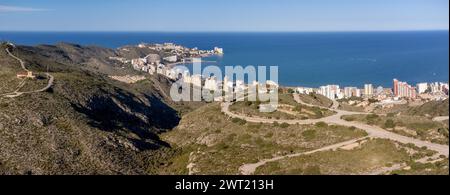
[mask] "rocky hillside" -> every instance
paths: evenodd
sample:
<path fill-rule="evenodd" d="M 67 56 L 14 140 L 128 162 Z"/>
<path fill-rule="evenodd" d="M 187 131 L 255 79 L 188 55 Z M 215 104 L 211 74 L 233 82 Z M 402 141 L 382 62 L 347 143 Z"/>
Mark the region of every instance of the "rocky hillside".
<path fill-rule="evenodd" d="M 131 85 L 108 79 L 107 73 L 119 73 L 115 64 L 109 62 L 106 58 L 115 55 L 115 51 L 96 47 L 85 47 L 69 44 L 59 44 L 55 46 L 45 45 L 34 47 L 18 47 L 13 50 L 14 54 L 25 61 L 27 68 L 37 73 L 49 71 L 55 81 L 51 88 L 45 92 L 26 94 L 14 98 L 0 97 L 0 174 L 153 174 L 174 152 L 169 145 L 159 139 L 159 133 L 167 131 L 175 127 L 180 119 L 179 111 L 173 108 L 184 108 L 174 103 L 166 96 L 171 81 L 161 77 L 149 77 L 139 83 Z M 0 47 L 0 95 L 12 91 L 21 83 L 15 76 L 21 65 L 5 53 L 5 44 Z M 47 82 L 45 78 L 39 78 L 27 81 L 21 90 L 35 90 Z"/>
<path fill-rule="evenodd" d="M 448 100 L 438 101 L 432 101 L 424 104 L 420 106 L 411 108 L 406 111 L 405 114 L 417 116 L 437 117 L 440 116 L 448 116 L 449 114 L 449 100 L 447 99 Z"/>

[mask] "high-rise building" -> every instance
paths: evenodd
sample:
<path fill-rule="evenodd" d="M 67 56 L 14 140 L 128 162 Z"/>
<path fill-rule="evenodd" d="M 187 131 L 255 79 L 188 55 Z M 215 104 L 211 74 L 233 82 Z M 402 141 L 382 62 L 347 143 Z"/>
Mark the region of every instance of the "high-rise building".
<path fill-rule="evenodd" d="M 356 97 L 360 97 L 361 95 L 361 93 L 359 89 L 355 87 L 345 87 L 344 90 L 344 96 L 345 98 Z"/>
<path fill-rule="evenodd" d="M 405 82 L 397 81 L 399 80 L 394 79 L 394 84 L 393 89 L 394 87 L 394 93 L 395 97 L 403 98 L 401 97 L 408 98 L 416 98 L 417 94 L 416 93 L 416 88 L 412 86 Z"/>
<path fill-rule="evenodd" d="M 337 98 L 340 94 L 340 89 L 339 85 L 328 85 L 326 86 L 321 86 L 319 90 L 319 94 L 320 94 L 328 98 L 333 100 Z"/>
<path fill-rule="evenodd" d="M 371 84 L 365 84 L 364 87 L 364 95 L 367 97 L 371 97 L 373 96 L 374 88 L 373 90 L 373 85 Z"/>
<path fill-rule="evenodd" d="M 399 96 L 399 92 L 398 85 L 399 81 L 396 79 L 394 79 L 393 82 L 393 92 L 395 97 L 398 97 Z"/>
<path fill-rule="evenodd" d="M 428 89 L 428 83 L 418 83 L 417 86 L 418 93 L 421 94 L 425 93 Z"/>
<path fill-rule="evenodd" d="M 377 95 L 379 95 L 383 93 L 384 92 L 384 88 L 382 86 L 378 86 L 380 87 L 377 87 L 376 92 Z"/>

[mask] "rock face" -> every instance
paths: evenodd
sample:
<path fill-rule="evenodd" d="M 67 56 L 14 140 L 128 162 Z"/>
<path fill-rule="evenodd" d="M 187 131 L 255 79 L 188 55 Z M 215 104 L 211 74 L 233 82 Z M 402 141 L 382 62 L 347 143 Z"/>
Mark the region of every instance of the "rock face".
<path fill-rule="evenodd" d="M 44 72 L 48 69 L 55 78 L 55 82 L 51 89 L 45 92 L 24 95 L 16 98 L 0 98 L 0 174 L 153 174 L 157 172 L 159 166 L 172 156 L 174 152 L 167 143 L 160 140 L 159 133 L 170 130 L 178 124 L 180 117 L 177 110 L 172 107 L 173 103 L 165 95 L 171 81 L 158 77 L 150 77 L 138 85 L 131 85 L 115 81 L 104 74 L 110 71 L 115 71 L 114 64 L 108 64 L 107 57 L 116 55 L 114 50 L 92 47 L 85 47 L 68 44 L 59 44 L 56 46 L 18 47 L 14 49 L 26 62 L 28 67 L 35 72 Z M 18 65 L 9 60 L 3 45 L 0 51 L 0 71 L 11 71 L 11 75 L 15 74 L 12 70 Z M 103 67 L 103 71 L 99 71 L 94 67 Z M 32 85 L 34 81 L 30 81 L 26 84 Z M 4 78 L 0 78 L 0 83 L 4 82 Z"/>

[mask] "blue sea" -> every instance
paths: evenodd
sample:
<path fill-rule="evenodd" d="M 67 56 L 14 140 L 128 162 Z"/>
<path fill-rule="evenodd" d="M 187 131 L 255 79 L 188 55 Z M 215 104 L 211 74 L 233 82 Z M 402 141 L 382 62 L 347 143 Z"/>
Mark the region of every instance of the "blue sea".
<path fill-rule="evenodd" d="M 394 78 L 414 84 L 420 82 L 449 81 L 449 31 L 411 31 L 409 32 L 348 32 L 260 33 L 174 33 L 152 32 L 66 32 L 62 33 L 52 32 L 0 32 L 0 40 L 6 40 L 25 45 L 52 44 L 60 42 L 67 42 L 85 45 L 94 45 L 112 48 L 144 42 L 149 43 L 156 43 L 171 42 L 190 47 L 197 47 L 201 49 L 211 49 L 216 46 L 224 48 L 225 56 L 206 59 L 216 61 L 219 66 L 232 65 L 279 66 L 279 83 L 285 86 L 305 86 L 316 87 L 327 84 L 338 84 L 344 86 L 352 86 L 361 87 L 366 83 L 390 87 Z"/>

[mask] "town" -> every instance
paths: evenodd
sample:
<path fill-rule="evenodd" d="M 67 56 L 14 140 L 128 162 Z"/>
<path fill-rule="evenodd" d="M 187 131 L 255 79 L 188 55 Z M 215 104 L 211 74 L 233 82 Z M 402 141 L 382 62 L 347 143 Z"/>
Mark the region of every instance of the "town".
<path fill-rule="evenodd" d="M 405 104 L 409 102 L 415 102 L 419 104 L 430 101 L 438 101 L 448 99 L 449 91 L 449 84 L 441 82 L 423 83 L 418 83 L 415 87 L 405 82 L 400 81 L 394 78 L 392 88 L 383 88 L 382 86 L 374 87 L 373 84 L 365 84 L 363 88 L 353 87 L 346 87 L 342 88 L 338 85 L 328 85 L 317 88 L 313 88 L 299 87 L 295 88 L 295 92 L 301 94 L 307 94 L 316 93 L 324 96 L 332 100 L 348 100 L 349 104 L 363 107 L 371 101 L 376 103 L 376 105 L 383 106 L 390 106 L 398 104 Z"/>
<path fill-rule="evenodd" d="M 156 52 L 152 53 L 140 58 L 132 59 L 128 59 L 117 57 L 110 57 L 111 60 L 116 60 L 126 64 L 131 64 L 133 69 L 147 73 L 151 75 L 157 74 L 162 75 L 172 80 L 180 81 L 184 83 L 188 83 L 201 88 L 212 91 L 222 90 L 226 92 L 231 90 L 235 92 L 240 91 L 245 91 L 250 86 L 241 80 L 230 81 L 229 78 L 219 79 L 215 76 L 211 76 L 207 78 L 201 75 L 190 75 L 189 71 L 178 69 L 175 65 L 187 64 L 195 62 L 201 62 L 201 58 L 216 55 L 224 55 L 223 48 L 216 47 L 211 50 L 200 50 L 197 48 L 189 48 L 171 43 L 157 44 L 149 44 L 143 43 L 136 46 L 139 48 L 147 48 Z M 347 100 L 350 105 L 364 107 L 372 102 L 380 106 L 389 106 L 401 104 L 405 104 L 409 102 L 415 102 L 419 104 L 430 101 L 436 101 L 448 99 L 449 93 L 449 84 L 443 82 L 419 83 L 414 86 L 394 78 L 392 88 L 385 88 L 381 86 L 376 87 L 372 84 L 365 84 L 363 88 L 353 87 L 342 87 L 334 84 L 323 86 L 317 88 L 303 87 L 289 87 L 289 89 L 295 93 L 302 94 L 320 94 L 332 100 Z M 146 77 L 133 78 L 132 79 L 113 77 L 111 78 L 121 81 L 128 80 L 130 84 Z M 269 85 L 269 89 L 279 88 L 278 84 L 269 80 L 264 85 Z M 255 86 L 262 85 L 255 81 L 251 84 Z M 164 53 L 164 57 L 161 55 L 154 53 Z M 220 101 L 223 99 L 217 98 L 216 101 Z M 124 51 L 128 48 L 122 48 Z"/>

